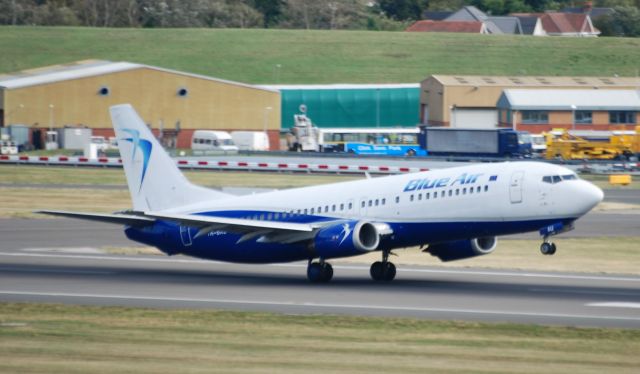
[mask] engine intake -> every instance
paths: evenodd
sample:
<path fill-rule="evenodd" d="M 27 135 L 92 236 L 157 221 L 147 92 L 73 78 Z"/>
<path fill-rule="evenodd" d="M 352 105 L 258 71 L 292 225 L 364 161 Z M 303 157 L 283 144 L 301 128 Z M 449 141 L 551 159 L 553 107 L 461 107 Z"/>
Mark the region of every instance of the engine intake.
<path fill-rule="evenodd" d="M 381 238 L 392 233 L 391 227 L 384 223 L 375 223 L 364 221 L 350 221 L 322 228 L 316 235 L 313 244 L 313 250 L 318 257 L 327 258 L 343 257 L 361 254 L 376 250 L 380 246 Z"/>
<path fill-rule="evenodd" d="M 429 245 L 428 252 L 437 257 L 444 262 L 458 260 L 475 257 L 488 254 L 494 251 L 497 245 L 497 237 L 481 237 L 471 239 L 448 242 Z"/>

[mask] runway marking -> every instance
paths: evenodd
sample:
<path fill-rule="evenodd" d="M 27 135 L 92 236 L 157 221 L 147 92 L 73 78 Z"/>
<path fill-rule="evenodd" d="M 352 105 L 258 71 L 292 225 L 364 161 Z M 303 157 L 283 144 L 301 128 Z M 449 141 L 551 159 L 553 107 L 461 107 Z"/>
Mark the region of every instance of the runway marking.
<path fill-rule="evenodd" d="M 308 307 L 323 309 L 329 308 L 353 310 L 357 309 L 368 310 L 424 312 L 468 314 L 508 316 L 519 316 L 545 318 L 569 318 L 574 319 L 597 320 L 640 321 L 640 317 L 600 316 L 554 313 L 541 313 L 465 309 L 433 308 L 373 305 L 339 304 L 284 301 L 286 302 L 227 299 L 189 298 L 163 297 L 157 297 L 130 295 L 113 295 L 83 294 L 48 292 L 32 292 L 9 290 L 0 290 L 0 295 L 34 296 L 108 299 L 151 301 L 191 302 L 215 304 L 252 305 L 297 307 L 301 308 Z"/>
<path fill-rule="evenodd" d="M 569 290 L 546 289 L 538 288 L 530 288 L 527 290 L 531 292 L 548 293 L 575 294 L 598 295 L 626 296 L 633 296 L 640 297 L 640 292 L 619 292 L 597 291 L 591 291 Z"/>
<path fill-rule="evenodd" d="M 640 277 L 606 276 L 586 275 L 564 274 L 556 274 L 525 272 L 452 269 L 431 269 L 399 268 L 398 273 L 421 273 L 440 274 L 501 276 L 531 278 L 567 279 L 582 280 L 614 281 L 635 282 L 640 283 Z M 160 257 L 156 258 L 144 257 L 101 256 L 99 255 L 73 255 L 42 253 L 22 253 L 18 252 L 12 253 L 4 252 L 0 252 L 0 256 L 21 257 L 59 258 L 74 259 L 85 259 L 115 261 L 144 262 L 171 263 L 205 264 L 225 265 L 228 263 L 212 260 L 184 259 L 173 257 Z M 333 269 L 369 271 L 369 266 L 345 265 L 334 265 Z M 281 264 L 264 264 L 261 266 L 278 267 L 283 267 L 306 268 L 307 264 L 297 263 L 285 263 Z M 254 266 L 256 264 L 237 264 L 235 265 Z"/>
<path fill-rule="evenodd" d="M 640 303 L 628 302 L 599 302 L 597 303 L 591 303 L 585 304 L 586 306 L 597 307 L 602 307 L 623 308 L 629 308 L 640 309 Z"/>
<path fill-rule="evenodd" d="M 104 271 L 75 270 L 60 270 L 38 269 L 26 269 L 7 267 L 0 267 L 0 271 L 13 272 L 36 273 L 49 273 L 72 274 L 95 274 L 106 275 L 115 274 L 114 272 Z"/>

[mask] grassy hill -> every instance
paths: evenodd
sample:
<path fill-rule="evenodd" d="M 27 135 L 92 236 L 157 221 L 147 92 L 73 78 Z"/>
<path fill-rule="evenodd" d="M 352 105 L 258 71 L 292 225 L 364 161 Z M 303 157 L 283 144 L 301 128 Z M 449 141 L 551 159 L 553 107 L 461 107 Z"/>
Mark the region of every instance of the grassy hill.
<path fill-rule="evenodd" d="M 131 61 L 251 83 L 354 83 L 417 82 L 432 74 L 540 75 L 635 76 L 640 68 L 640 39 L 626 38 L 578 38 L 470 35 L 461 34 L 345 31 L 198 29 L 120 29 L 41 27 L 0 27 L 0 73 L 85 59 L 100 59 Z"/>

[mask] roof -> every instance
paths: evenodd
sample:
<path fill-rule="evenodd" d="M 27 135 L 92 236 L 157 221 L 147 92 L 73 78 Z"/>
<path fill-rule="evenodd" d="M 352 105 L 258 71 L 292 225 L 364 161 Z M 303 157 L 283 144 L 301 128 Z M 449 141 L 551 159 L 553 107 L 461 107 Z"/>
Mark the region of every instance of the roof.
<path fill-rule="evenodd" d="M 505 86 L 512 87 L 516 86 L 527 87 L 567 87 L 586 88 L 599 87 L 603 88 L 608 87 L 617 87 L 640 88 L 640 78 L 634 77 L 559 77 L 537 76 L 477 76 L 455 75 L 433 75 L 426 79 L 434 79 L 444 85 L 451 86 L 476 86 L 480 87 L 491 86 Z"/>
<path fill-rule="evenodd" d="M 524 34 L 518 17 L 510 16 L 503 16 L 499 17 L 487 17 L 487 23 L 490 22 L 494 24 L 502 33 L 507 34 Z"/>
<path fill-rule="evenodd" d="M 459 10 L 455 12 L 446 19 L 448 21 L 483 21 L 487 19 L 487 15 L 474 6 L 464 6 Z"/>
<path fill-rule="evenodd" d="M 257 86 L 271 90 L 321 90 L 354 89 L 397 89 L 412 88 L 419 89 L 421 84 L 415 83 L 406 84 L 400 83 L 398 84 L 337 84 L 315 85 L 263 85 Z"/>
<path fill-rule="evenodd" d="M 498 102 L 497 107 L 519 110 L 623 110 L 640 111 L 640 92 L 636 90 L 596 90 L 592 89 L 574 90 L 552 89 L 545 90 L 535 89 L 505 89 Z"/>
<path fill-rule="evenodd" d="M 521 27 L 523 35 L 533 35 L 535 31 L 535 28 L 538 22 L 539 17 L 535 16 L 517 16 L 520 22 Z"/>
<path fill-rule="evenodd" d="M 407 28 L 405 31 L 412 32 L 443 32 L 466 33 L 481 33 L 483 30 L 483 22 L 475 21 L 444 21 L 422 20 L 416 22 Z"/>
<path fill-rule="evenodd" d="M 596 19 L 602 16 L 614 13 L 616 11 L 612 8 L 600 7 L 586 7 L 568 7 L 561 10 L 561 12 L 565 13 L 584 14 L 588 14 L 592 19 Z"/>
<path fill-rule="evenodd" d="M 144 68 L 179 75 L 249 88 L 277 92 L 277 91 L 237 82 L 219 79 L 207 76 L 194 74 L 147 65 L 127 62 L 115 62 L 100 60 L 87 60 L 63 65 L 57 65 L 36 69 L 22 71 L 4 75 L 0 75 L 0 88 L 9 89 L 15 89 L 59 82 L 96 76 Z"/>
<path fill-rule="evenodd" d="M 423 13 L 423 18 L 429 20 L 441 21 L 447 18 L 453 14 L 455 12 L 451 11 L 426 11 L 424 12 Z"/>

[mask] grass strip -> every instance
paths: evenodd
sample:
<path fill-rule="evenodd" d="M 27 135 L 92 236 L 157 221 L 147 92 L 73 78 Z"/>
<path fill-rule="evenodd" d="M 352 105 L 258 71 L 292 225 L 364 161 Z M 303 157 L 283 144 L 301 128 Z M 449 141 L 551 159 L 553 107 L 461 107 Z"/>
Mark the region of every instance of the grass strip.
<path fill-rule="evenodd" d="M 43 304 L 0 303 L 0 372 L 43 373 L 110 373 L 114 372 L 157 373 L 206 373 L 213 372 L 236 373 L 263 372 L 293 373 L 334 372 L 348 373 L 393 372 L 419 373 L 430 372 L 502 373 L 568 373 L 635 372 L 640 365 L 640 330 L 556 327 L 530 325 L 432 321 L 404 318 L 379 318 L 340 316 L 308 316 L 208 310 L 161 310 L 137 308 L 78 306 Z"/>

